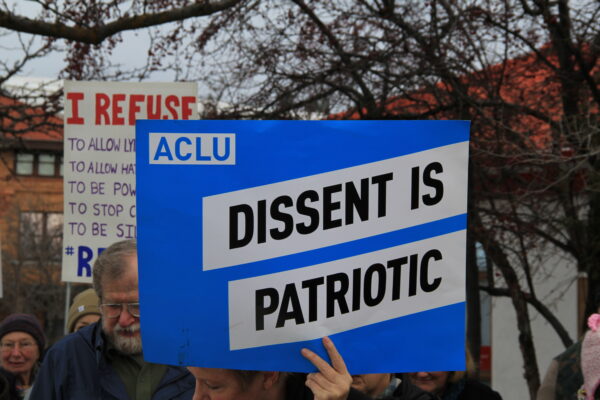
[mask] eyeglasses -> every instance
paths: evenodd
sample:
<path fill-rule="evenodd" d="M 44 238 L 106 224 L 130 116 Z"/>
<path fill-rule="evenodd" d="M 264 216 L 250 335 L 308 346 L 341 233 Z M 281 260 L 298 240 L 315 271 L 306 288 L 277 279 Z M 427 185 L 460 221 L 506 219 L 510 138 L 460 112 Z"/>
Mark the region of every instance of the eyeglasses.
<path fill-rule="evenodd" d="M 126 308 L 129 314 L 130 314 L 134 317 L 139 318 L 140 316 L 140 310 L 139 303 L 134 303 L 110 304 L 101 304 L 100 306 L 102 311 L 102 315 L 106 318 L 114 319 L 119 317 L 121 315 L 123 308 Z"/>
<path fill-rule="evenodd" d="M 11 352 L 16 348 L 18 348 L 23 351 L 29 351 L 33 349 L 36 344 L 34 342 L 28 341 L 24 341 L 22 342 L 4 342 L 0 343 L 0 349 L 2 352 L 7 353 Z"/>

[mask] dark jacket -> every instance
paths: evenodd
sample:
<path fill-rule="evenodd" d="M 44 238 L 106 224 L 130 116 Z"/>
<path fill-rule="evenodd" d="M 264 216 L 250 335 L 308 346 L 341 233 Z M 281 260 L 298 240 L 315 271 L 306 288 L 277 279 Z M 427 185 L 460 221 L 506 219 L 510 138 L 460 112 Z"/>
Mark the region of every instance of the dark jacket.
<path fill-rule="evenodd" d="M 583 384 L 583 377 L 581 367 L 581 355 L 582 339 L 581 339 L 566 349 L 565 351 L 554 358 L 558 363 L 558 370 L 556 378 L 555 395 L 556 399 L 576 399 L 576 393 Z"/>
<path fill-rule="evenodd" d="M 306 374 L 294 373 L 286 379 L 286 400 L 313 400 L 314 398 L 312 391 L 305 385 Z M 371 398 L 364 394 L 356 390 L 351 388 L 347 400 L 371 400 Z"/>
<path fill-rule="evenodd" d="M 393 393 L 392 397 L 387 397 L 383 400 L 435 400 L 435 396 L 430 393 L 423 390 L 412 384 L 408 378 L 401 375 L 399 375 L 401 382 L 400 384 Z"/>
<path fill-rule="evenodd" d="M 16 377 L 12 374 L 0 367 L 0 400 L 18 400 L 19 398 L 16 387 Z"/>
<path fill-rule="evenodd" d="M 31 393 L 30 400 L 73 400 L 77 399 L 100 400 L 129 399 L 125 386 L 115 370 L 108 364 L 105 354 L 106 346 L 99 322 L 90 325 L 64 338 L 48 350 L 37 376 Z M 195 387 L 195 380 L 185 368 L 169 366 L 158 386 L 150 400 L 187 400 L 192 399 Z"/>
<path fill-rule="evenodd" d="M 475 380 L 467 380 L 463 379 L 455 383 L 451 384 L 445 392 L 441 399 L 444 400 L 502 400 L 500 394 L 496 392 L 486 385 Z"/>

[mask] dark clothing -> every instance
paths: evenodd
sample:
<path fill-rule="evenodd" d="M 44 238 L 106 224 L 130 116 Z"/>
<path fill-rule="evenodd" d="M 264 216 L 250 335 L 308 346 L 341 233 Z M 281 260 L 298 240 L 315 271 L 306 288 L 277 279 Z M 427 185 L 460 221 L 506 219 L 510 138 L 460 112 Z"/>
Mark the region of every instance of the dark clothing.
<path fill-rule="evenodd" d="M 480 382 L 473 380 L 467 380 L 463 379 L 450 385 L 441 398 L 441 400 L 502 400 L 500 394 L 496 392 L 486 385 Z"/>
<path fill-rule="evenodd" d="M 16 377 L 12 374 L 0 367 L 0 400 L 18 400 L 19 398 L 16 387 Z"/>
<path fill-rule="evenodd" d="M 583 378 L 581 368 L 581 350 L 582 340 L 580 339 L 553 359 L 549 366 L 538 390 L 536 400 L 573 400 L 577 398 L 577 392 L 583 384 Z"/>
<path fill-rule="evenodd" d="M 581 350 L 582 340 L 579 340 L 568 348 L 562 353 L 554 358 L 558 363 L 558 369 L 556 378 L 555 395 L 555 399 L 576 399 L 576 393 L 583 384 L 583 377 L 581 367 Z"/>
<path fill-rule="evenodd" d="M 72 399 L 101 400 L 122 400 L 129 399 L 125 385 L 115 370 L 109 365 L 106 355 L 106 343 L 101 330 L 101 326 L 98 321 L 66 337 L 54 345 L 47 353 L 38 374 L 31 393 L 30 400 L 68 400 Z M 195 386 L 195 380 L 185 368 L 169 366 L 157 388 L 149 400 L 188 400 L 193 397 Z"/>
<path fill-rule="evenodd" d="M 312 391 L 305 385 L 306 374 L 293 373 L 286 379 L 286 391 L 285 400 L 313 400 L 314 398 Z M 372 400 L 368 396 L 356 390 L 351 388 L 347 400 Z"/>
<path fill-rule="evenodd" d="M 132 400 L 143 400 L 150 399 L 152 395 L 160 383 L 168 367 L 164 365 L 145 362 L 141 354 L 133 356 L 126 355 L 120 352 L 110 345 L 105 354 L 109 363 L 121 379 L 125 386 L 128 396 Z"/>
<path fill-rule="evenodd" d="M 405 379 L 401 377 L 401 383 L 396 389 L 391 397 L 385 397 L 384 400 L 435 400 L 435 396 L 428 392 L 424 391 L 411 383 L 407 376 Z"/>

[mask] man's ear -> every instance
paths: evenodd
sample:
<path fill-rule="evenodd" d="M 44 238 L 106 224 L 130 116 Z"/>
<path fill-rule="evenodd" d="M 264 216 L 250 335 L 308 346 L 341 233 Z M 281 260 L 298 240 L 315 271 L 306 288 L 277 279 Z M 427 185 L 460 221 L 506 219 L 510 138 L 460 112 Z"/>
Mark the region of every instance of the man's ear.
<path fill-rule="evenodd" d="M 263 389 L 267 390 L 271 388 L 277 384 L 280 378 L 280 372 L 278 371 L 264 371 L 263 374 Z"/>

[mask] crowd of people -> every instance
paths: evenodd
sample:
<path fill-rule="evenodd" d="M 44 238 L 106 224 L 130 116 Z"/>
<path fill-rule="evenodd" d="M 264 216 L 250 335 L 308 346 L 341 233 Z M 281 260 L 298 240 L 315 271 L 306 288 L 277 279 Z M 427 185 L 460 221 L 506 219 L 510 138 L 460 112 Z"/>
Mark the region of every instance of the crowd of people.
<path fill-rule="evenodd" d="M 11 314 L 0 323 L 0 400 L 117 399 L 266 400 L 303 399 L 352 400 L 365 399 L 418 400 L 501 400 L 500 395 L 485 385 L 469 377 L 471 362 L 467 355 L 467 371 L 416 372 L 403 374 L 384 373 L 352 375 L 331 339 L 322 338 L 329 357 L 329 362 L 306 348 L 301 354 L 316 367 L 317 372 L 304 374 L 270 371 L 243 371 L 190 366 L 186 368 L 156 364 L 145 361 L 142 354 L 136 242 L 130 240 L 112 244 L 98 257 L 93 270 L 93 287 L 76 296 L 68 313 L 67 328 L 70 334 L 46 350 L 46 341 L 42 327 L 34 316 L 25 314 Z M 577 389 L 579 398 L 589 400 L 600 399 L 600 314 L 594 314 L 589 321 L 590 328 L 580 346 L 581 383 Z"/>

